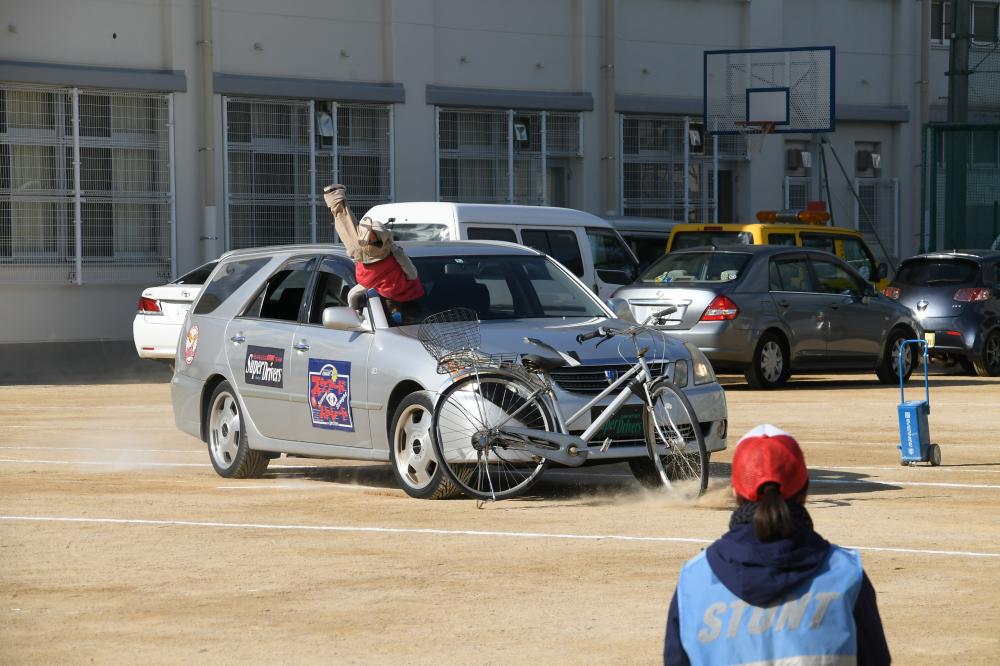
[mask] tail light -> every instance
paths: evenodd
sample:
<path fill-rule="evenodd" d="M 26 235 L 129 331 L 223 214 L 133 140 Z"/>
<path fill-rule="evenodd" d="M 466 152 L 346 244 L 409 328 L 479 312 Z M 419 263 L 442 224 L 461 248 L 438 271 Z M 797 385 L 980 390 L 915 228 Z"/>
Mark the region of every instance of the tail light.
<path fill-rule="evenodd" d="M 735 319 L 739 313 L 739 308 L 733 301 L 724 295 L 720 294 L 713 299 L 703 313 L 700 319 L 702 321 L 722 321 Z"/>
<path fill-rule="evenodd" d="M 954 295 L 953 300 L 960 302 L 969 302 L 986 301 L 991 298 L 990 289 L 980 287 L 978 288 L 965 288 L 957 290 Z"/>
<path fill-rule="evenodd" d="M 897 287 L 888 286 L 882 291 L 886 297 L 896 300 L 898 300 L 901 294 L 901 290 Z"/>
<path fill-rule="evenodd" d="M 139 314 L 148 315 L 163 315 L 159 302 L 155 299 L 144 297 L 140 297 L 138 303 L 137 309 Z"/>

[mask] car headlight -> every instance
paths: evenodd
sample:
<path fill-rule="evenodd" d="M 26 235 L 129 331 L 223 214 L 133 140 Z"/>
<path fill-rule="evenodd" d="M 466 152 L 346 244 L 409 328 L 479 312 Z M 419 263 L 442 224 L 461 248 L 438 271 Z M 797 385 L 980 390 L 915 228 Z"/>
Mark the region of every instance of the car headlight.
<path fill-rule="evenodd" d="M 701 350 L 691 342 L 686 342 L 685 347 L 691 355 L 694 380 L 694 386 L 712 383 L 717 381 L 714 371 L 710 362 Z"/>
<path fill-rule="evenodd" d="M 680 388 L 687 386 L 688 381 L 689 369 L 688 362 L 682 359 L 675 362 L 673 368 L 673 375 L 671 379 L 673 384 Z"/>

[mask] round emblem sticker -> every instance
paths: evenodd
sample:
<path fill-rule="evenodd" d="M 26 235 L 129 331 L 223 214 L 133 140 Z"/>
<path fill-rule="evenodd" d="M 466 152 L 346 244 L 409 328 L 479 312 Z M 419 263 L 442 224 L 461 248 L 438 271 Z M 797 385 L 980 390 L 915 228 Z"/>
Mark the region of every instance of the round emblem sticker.
<path fill-rule="evenodd" d="M 199 328 L 197 325 L 192 325 L 185 336 L 184 351 L 184 359 L 186 364 L 190 366 L 193 362 L 196 354 L 198 344 Z"/>

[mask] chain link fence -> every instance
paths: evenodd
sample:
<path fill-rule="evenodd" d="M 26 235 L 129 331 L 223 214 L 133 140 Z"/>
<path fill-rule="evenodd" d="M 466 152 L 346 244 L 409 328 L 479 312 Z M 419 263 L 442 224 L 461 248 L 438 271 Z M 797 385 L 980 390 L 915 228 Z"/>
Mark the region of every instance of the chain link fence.
<path fill-rule="evenodd" d="M 922 218 L 922 250 L 933 250 L 1000 247 L 1000 124 L 973 125 L 972 124 L 929 124 L 925 129 L 924 178 L 923 188 L 924 214 Z"/>
<path fill-rule="evenodd" d="M 550 158 L 578 157 L 582 155 L 580 137 L 580 113 L 478 109 L 437 108 L 438 199 L 442 201 L 537 205 L 549 205 L 548 162 Z"/>
<path fill-rule="evenodd" d="M 0 279 L 9 282 L 100 282 L 137 283 L 169 279 L 172 274 L 173 206 L 171 100 L 169 95 L 105 90 L 79 89 L 0 84 Z"/>
<path fill-rule="evenodd" d="M 327 184 L 339 182 L 346 186 L 352 210 L 359 219 L 372 206 L 392 200 L 392 118 L 390 105 L 344 104 L 327 101 L 226 97 L 224 101 L 226 132 L 225 168 L 227 231 L 227 247 L 231 249 L 293 243 L 330 242 L 334 240 L 331 216 L 323 201 L 322 190 Z"/>
<path fill-rule="evenodd" d="M 988 112 L 996 116 L 1000 121 L 1000 41 L 991 43 L 972 42 L 969 46 L 968 101 L 970 109 Z"/>
<path fill-rule="evenodd" d="M 690 133 L 692 122 L 684 117 L 622 114 L 620 118 L 621 188 L 621 210 L 625 216 L 659 217 L 673 220 L 705 223 L 714 221 L 718 198 L 715 184 L 717 159 L 729 161 L 747 160 L 745 139 L 740 135 L 712 137 L 703 136 L 702 145 L 692 148 Z"/>

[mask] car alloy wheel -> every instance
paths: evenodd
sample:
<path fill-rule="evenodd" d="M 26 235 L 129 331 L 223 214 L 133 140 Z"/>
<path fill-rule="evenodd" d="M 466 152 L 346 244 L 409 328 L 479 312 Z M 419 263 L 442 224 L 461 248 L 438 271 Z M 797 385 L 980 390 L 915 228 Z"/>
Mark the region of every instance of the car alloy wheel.
<path fill-rule="evenodd" d="M 435 480 L 435 472 L 438 466 L 431 440 L 431 431 L 432 413 L 421 404 L 411 404 L 400 414 L 393 440 L 395 464 L 397 473 L 406 478 L 408 485 L 414 489 L 424 489 Z"/>
<path fill-rule="evenodd" d="M 206 418 L 208 426 L 206 434 L 210 459 L 216 472 L 224 478 L 248 478 L 259 477 L 266 471 L 270 458 L 268 454 L 250 448 L 239 401 L 229 382 L 223 381 L 216 387 L 210 400 Z"/>
<path fill-rule="evenodd" d="M 985 341 L 981 358 L 972 362 L 976 373 L 980 376 L 996 376 L 1000 375 L 1000 331 L 992 331 Z"/>
<path fill-rule="evenodd" d="M 762 347 L 760 357 L 760 371 L 764 378 L 770 383 L 777 383 L 782 375 L 784 368 L 784 354 L 778 342 L 774 340 L 768 340 Z"/>
<path fill-rule="evenodd" d="M 909 376 L 912 370 L 913 358 L 913 354 L 911 349 L 907 349 L 905 353 L 902 352 L 902 338 L 893 346 L 892 353 L 892 371 L 898 376 L 900 369 L 900 363 L 902 357 L 902 374 L 904 378 Z"/>

